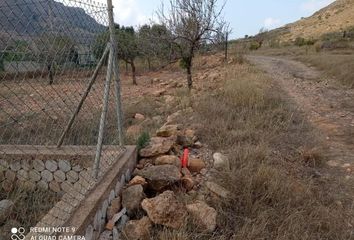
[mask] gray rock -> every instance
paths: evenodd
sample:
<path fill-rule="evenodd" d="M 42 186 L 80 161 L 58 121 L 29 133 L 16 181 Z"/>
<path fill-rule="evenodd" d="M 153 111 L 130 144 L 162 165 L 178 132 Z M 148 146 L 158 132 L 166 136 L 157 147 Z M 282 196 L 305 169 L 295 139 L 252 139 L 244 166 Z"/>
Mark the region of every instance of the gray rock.
<path fill-rule="evenodd" d="M 143 217 L 142 219 L 138 220 L 132 220 L 127 223 L 123 230 L 123 233 L 126 238 L 132 240 L 149 240 L 150 238 L 150 230 L 152 226 L 152 224 L 149 218 L 147 217 Z"/>
<path fill-rule="evenodd" d="M 141 149 L 139 153 L 141 157 L 143 157 L 147 158 L 161 155 L 166 153 L 169 152 L 172 147 L 176 141 L 176 137 L 165 138 L 161 137 L 152 137 L 148 146 L 142 149 Z"/>
<path fill-rule="evenodd" d="M 143 187 L 140 185 L 133 185 L 122 191 L 122 206 L 126 208 L 128 212 L 132 212 L 140 209 L 141 207 L 140 205 L 142 200 L 145 198 L 145 193 L 144 195 Z"/>
<path fill-rule="evenodd" d="M 0 200 L 0 224 L 4 223 L 11 214 L 13 210 L 14 204 L 11 200 L 4 199 L 6 200 Z"/>
<path fill-rule="evenodd" d="M 157 166 L 150 166 L 145 168 L 141 170 L 136 170 L 133 175 L 137 175 L 141 176 L 146 179 L 150 188 L 156 191 L 161 191 L 165 189 L 167 187 L 178 182 L 181 178 L 182 176 L 179 170 L 176 166 L 172 165 L 161 165 Z"/>
<path fill-rule="evenodd" d="M 207 189 L 212 193 L 219 197 L 227 199 L 228 198 L 230 198 L 231 194 L 228 190 L 221 186 L 213 182 L 207 182 L 206 185 Z"/>
<path fill-rule="evenodd" d="M 215 209 L 209 206 L 204 202 L 202 201 L 198 201 L 192 204 L 188 204 L 186 207 L 188 212 L 193 219 L 194 220 L 193 222 L 197 225 L 198 229 L 199 230 L 203 232 L 212 232 L 214 231 L 216 227 L 216 223 L 217 213 Z"/>
<path fill-rule="evenodd" d="M 160 224 L 174 229 L 178 229 L 182 227 L 186 223 L 187 211 L 183 203 L 178 201 L 173 191 L 166 191 L 156 197 L 148 199 L 144 199 L 142 203 L 142 207 L 147 213 L 152 222 L 156 224 Z"/>
<path fill-rule="evenodd" d="M 230 163 L 228 157 L 220 153 L 214 153 L 213 155 L 214 165 L 213 163 L 214 168 L 220 171 L 229 171 L 230 169 Z"/>

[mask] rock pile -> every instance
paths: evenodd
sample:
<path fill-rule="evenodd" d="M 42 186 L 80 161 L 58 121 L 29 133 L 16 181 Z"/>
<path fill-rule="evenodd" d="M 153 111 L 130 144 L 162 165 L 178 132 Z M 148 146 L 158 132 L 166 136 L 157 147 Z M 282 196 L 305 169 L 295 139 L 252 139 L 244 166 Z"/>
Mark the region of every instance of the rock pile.
<path fill-rule="evenodd" d="M 173 229 L 179 229 L 191 223 L 197 231 L 210 233 L 214 232 L 216 228 L 217 211 L 206 203 L 204 194 L 219 198 L 227 198 L 231 195 L 226 189 L 209 180 L 207 167 L 216 168 L 220 171 L 228 171 L 230 167 L 227 157 L 218 153 L 214 154 L 214 160 L 209 162 L 196 153 L 204 146 L 199 142 L 195 131 L 191 129 L 184 129 L 179 125 L 171 125 L 167 123 L 156 132 L 156 137 L 152 137 L 148 145 L 139 151 L 140 159 L 135 170 L 132 174 L 132 178 L 123 189 L 121 197 L 116 199 L 116 203 L 108 207 L 106 231 L 102 233 L 100 239 L 111 239 L 116 240 L 119 234 L 127 239 L 151 239 L 151 230 L 154 225 L 160 225 Z M 182 167 L 181 158 L 186 147 L 190 153 L 187 167 Z M 193 200 L 190 195 L 197 195 Z"/>

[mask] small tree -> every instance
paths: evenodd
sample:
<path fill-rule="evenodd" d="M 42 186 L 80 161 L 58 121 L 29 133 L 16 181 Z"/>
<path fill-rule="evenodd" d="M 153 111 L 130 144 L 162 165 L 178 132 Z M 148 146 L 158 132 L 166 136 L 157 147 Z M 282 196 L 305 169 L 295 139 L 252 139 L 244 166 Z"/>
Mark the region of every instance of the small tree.
<path fill-rule="evenodd" d="M 191 89 L 193 85 L 192 72 L 193 59 L 196 52 L 202 43 L 206 41 L 211 42 L 220 35 L 217 34 L 224 24 L 220 17 L 223 7 L 219 11 L 217 5 L 218 0 L 170 0 L 170 12 L 166 15 L 163 8 L 158 13 L 160 20 L 172 34 L 171 42 L 177 46 L 181 57 L 181 66 L 186 69 L 188 88 Z"/>
<path fill-rule="evenodd" d="M 156 24 L 150 25 L 144 25 L 139 28 L 138 35 L 138 43 L 139 53 L 148 61 L 149 70 L 151 70 L 151 62 L 153 59 L 157 59 L 161 60 L 165 62 L 167 61 L 171 61 L 173 52 L 171 45 L 169 40 L 171 35 L 164 25 Z"/>
<path fill-rule="evenodd" d="M 137 56 L 138 58 L 139 53 L 136 34 L 134 28 L 132 27 L 124 27 L 123 25 L 123 27 L 116 30 L 117 35 L 118 47 L 118 58 L 131 65 L 133 85 L 137 85 L 136 78 L 136 71 L 135 60 Z"/>
<path fill-rule="evenodd" d="M 66 36 L 59 36 L 61 35 L 55 36 L 43 34 L 39 39 L 38 37 L 37 41 L 36 46 L 38 54 L 37 59 L 45 64 L 48 72 L 48 82 L 51 86 L 54 82 L 55 67 L 57 64 L 60 65 L 69 62 L 77 62 L 78 54 L 75 49 L 75 45 L 71 38 Z"/>

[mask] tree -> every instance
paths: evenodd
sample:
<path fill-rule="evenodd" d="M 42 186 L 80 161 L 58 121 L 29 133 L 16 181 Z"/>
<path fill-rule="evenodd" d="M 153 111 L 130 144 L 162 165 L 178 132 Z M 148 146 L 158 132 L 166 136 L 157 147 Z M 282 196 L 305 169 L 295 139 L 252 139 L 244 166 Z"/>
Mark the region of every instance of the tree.
<path fill-rule="evenodd" d="M 219 10 L 217 4 L 218 0 L 170 0 L 169 14 L 165 15 L 163 6 L 158 13 L 160 20 L 167 28 L 171 32 L 172 36 L 171 40 L 174 45 L 176 45 L 179 51 L 181 59 L 181 66 L 186 69 L 188 86 L 190 90 L 193 86 L 192 71 L 193 60 L 195 53 L 203 42 L 212 42 L 219 36 L 217 33 L 224 28 L 225 22 L 220 18 L 223 8 L 222 6 Z"/>
<path fill-rule="evenodd" d="M 55 66 L 58 65 L 69 62 L 76 62 L 77 64 L 78 58 L 78 54 L 75 49 L 75 45 L 73 41 L 69 37 L 65 36 L 57 36 L 44 34 L 37 39 L 36 47 L 38 53 L 37 59 L 45 64 L 47 68 L 49 85 L 52 85 L 54 82 Z"/>
<path fill-rule="evenodd" d="M 115 29 L 115 33 L 117 37 L 117 49 L 118 59 L 123 61 L 127 64 L 131 65 L 132 73 L 133 84 L 137 86 L 136 77 L 136 72 L 135 59 L 139 56 L 139 52 L 137 40 L 137 35 L 133 27 L 126 27 L 116 24 Z M 108 30 L 97 37 L 94 45 L 93 50 L 94 55 L 97 59 L 101 58 L 107 43 L 109 42 L 109 34 Z"/>
<path fill-rule="evenodd" d="M 137 37 L 135 31 L 133 27 L 124 27 L 124 26 L 116 30 L 118 46 L 117 50 L 118 52 L 118 58 L 131 65 L 133 85 L 137 85 L 136 78 L 136 71 L 135 60 L 139 53 L 137 41 Z"/>
<path fill-rule="evenodd" d="M 171 61 L 173 53 L 173 48 L 172 50 L 171 44 L 169 40 L 171 35 L 165 26 L 160 24 L 154 24 L 152 25 L 144 25 L 139 28 L 138 35 L 138 44 L 139 52 L 147 61 L 149 66 L 149 70 L 151 70 L 151 60 L 156 59 L 163 60 L 164 62 Z"/>

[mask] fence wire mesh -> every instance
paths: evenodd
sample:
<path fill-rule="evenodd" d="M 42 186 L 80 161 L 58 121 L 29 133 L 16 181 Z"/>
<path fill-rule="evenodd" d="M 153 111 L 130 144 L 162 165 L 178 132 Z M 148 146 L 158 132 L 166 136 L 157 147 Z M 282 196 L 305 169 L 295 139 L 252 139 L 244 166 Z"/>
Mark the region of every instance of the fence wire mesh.
<path fill-rule="evenodd" d="M 56 148 L 59 139 L 83 96 L 102 54 L 102 43 L 97 42 L 101 35 L 108 32 L 109 19 L 106 5 L 87 0 L 0 0 L 0 173 L 1 191 L 0 200 L 11 197 L 16 186 L 38 187 L 62 194 L 60 211 L 52 212 L 52 217 L 56 220 L 55 224 L 60 225 L 68 214 L 75 208 L 84 195 L 93 185 L 92 168 L 97 142 L 101 112 L 104 103 L 103 96 L 107 67 L 103 65 L 96 80 L 72 126 L 65 137 L 62 148 Z M 108 106 L 99 175 L 101 176 L 124 150 L 118 144 L 117 120 L 113 81 L 111 81 Z M 19 214 L 17 220 L 21 220 L 24 226 L 31 226 L 40 219 L 22 219 Z M 27 206 L 28 216 L 37 215 L 29 213 L 39 210 Z"/>

